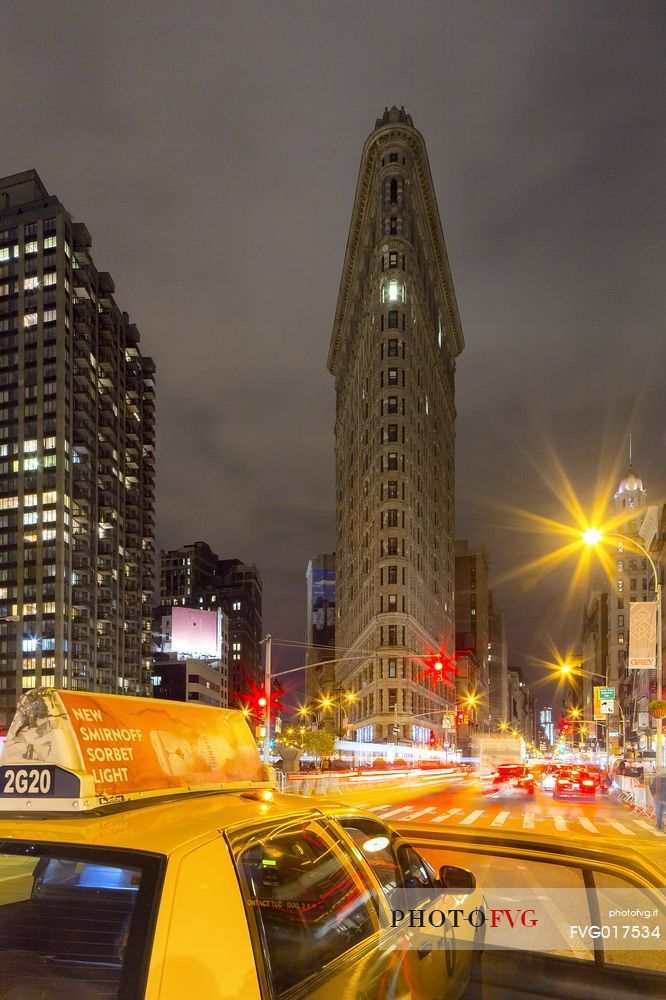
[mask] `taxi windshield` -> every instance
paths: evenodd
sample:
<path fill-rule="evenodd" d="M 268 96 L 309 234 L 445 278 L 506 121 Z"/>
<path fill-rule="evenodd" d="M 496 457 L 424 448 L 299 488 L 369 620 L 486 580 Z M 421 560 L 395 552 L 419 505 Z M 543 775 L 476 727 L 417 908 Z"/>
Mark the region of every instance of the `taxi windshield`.
<path fill-rule="evenodd" d="M 0 841 L 0 997 L 33 996 L 50 1000 L 105 1000 L 137 994 L 146 943 L 145 922 L 150 923 L 159 861 L 145 856 L 116 851 L 68 848 L 56 844 L 26 845 Z"/>

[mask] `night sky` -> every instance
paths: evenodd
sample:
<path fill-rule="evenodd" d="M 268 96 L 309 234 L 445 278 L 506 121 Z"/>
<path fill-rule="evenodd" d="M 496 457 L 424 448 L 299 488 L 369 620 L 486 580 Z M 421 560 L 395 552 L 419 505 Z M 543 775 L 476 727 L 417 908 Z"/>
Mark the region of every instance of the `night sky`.
<path fill-rule="evenodd" d="M 94 262 L 115 277 L 118 304 L 138 323 L 144 352 L 155 357 L 158 379 L 158 547 L 172 547 L 203 538 L 223 557 L 256 562 L 264 580 L 265 626 L 275 637 L 304 641 L 307 558 L 334 548 L 334 384 L 326 360 L 362 144 L 386 105 L 403 104 L 426 139 L 466 342 L 457 375 L 457 535 L 488 546 L 497 602 L 507 614 L 511 661 L 539 675 L 530 657 L 551 659 L 550 640 L 563 649 L 575 642 L 583 593 L 564 601 L 573 564 L 549 575 L 532 571 L 505 579 L 516 567 L 562 543 L 556 536 L 530 534 L 506 505 L 571 522 L 552 470 L 557 459 L 585 507 L 603 482 L 611 493 L 626 470 L 629 431 L 633 437 L 634 466 L 655 502 L 666 493 L 664 227 L 666 12 L 662 2 L 474 2 L 393 3 L 11 2 L 0 9 L 0 175 L 35 167 L 47 186 L 92 233 Z M 278 665 L 301 663 L 302 650 L 280 648 Z"/>

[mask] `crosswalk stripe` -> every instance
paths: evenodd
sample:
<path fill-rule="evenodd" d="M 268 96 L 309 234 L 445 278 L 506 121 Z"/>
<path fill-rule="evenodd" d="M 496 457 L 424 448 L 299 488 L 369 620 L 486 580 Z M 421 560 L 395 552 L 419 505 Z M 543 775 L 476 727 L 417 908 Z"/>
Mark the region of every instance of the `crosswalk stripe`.
<path fill-rule="evenodd" d="M 598 834 L 599 832 L 596 826 L 586 817 L 578 817 L 580 823 L 585 829 L 594 834 Z"/>
<path fill-rule="evenodd" d="M 507 810 L 499 813 L 492 821 L 490 825 L 493 826 L 503 826 L 510 814 Z"/>
<path fill-rule="evenodd" d="M 383 814 L 382 818 L 384 819 L 390 817 L 397 815 L 400 813 L 407 812 L 411 811 L 414 807 L 410 805 L 411 806 L 405 806 L 395 809 Z"/>
<path fill-rule="evenodd" d="M 410 821 L 418 818 L 426 814 L 438 811 L 437 810 L 436 807 L 427 807 L 414 814 L 410 817 Z"/>
<path fill-rule="evenodd" d="M 531 813 L 525 813 L 523 817 L 523 829 L 534 829 L 535 825 L 535 814 Z"/>
<path fill-rule="evenodd" d="M 643 820 L 639 820 L 633 819 L 633 822 L 647 830 L 654 832 L 655 826 Z"/>
<path fill-rule="evenodd" d="M 463 819 L 460 820 L 460 825 L 469 825 L 475 822 L 479 817 L 483 815 L 484 810 L 475 810 Z"/>
<path fill-rule="evenodd" d="M 565 819 L 561 816 L 552 816 L 556 829 L 563 832 L 568 832 L 568 827 Z"/>
<path fill-rule="evenodd" d="M 459 808 L 453 808 L 442 814 L 438 816 L 433 818 L 433 823 L 441 823 L 452 816 L 463 811 Z"/>
<path fill-rule="evenodd" d="M 628 835 L 634 835 L 634 832 L 625 826 L 621 823 L 617 821 L 608 819 L 607 822 L 616 829 L 623 834 Z"/>

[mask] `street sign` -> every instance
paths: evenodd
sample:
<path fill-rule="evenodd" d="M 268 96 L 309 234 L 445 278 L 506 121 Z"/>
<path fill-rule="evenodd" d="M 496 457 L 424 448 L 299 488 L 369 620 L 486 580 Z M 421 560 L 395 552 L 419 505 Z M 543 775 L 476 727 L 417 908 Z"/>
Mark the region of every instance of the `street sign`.
<path fill-rule="evenodd" d="M 443 730 L 453 730 L 455 727 L 455 715 L 448 713 L 443 716 L 442 724 Z"/>
<path fill-rule="evenodd" d="M 599 695 L 600 699 L 615 699 L 615 687 L 601 687 L 599 690 Z"/>
<path fill-rule="evenodd" d="M 393 734 L 395 735 L 399 735 L 400 731 L 400 727 L 398 726 L 393 726 Z"/>
<path fill-rule="evenodd" d="M 610 715 L 614 714 L 615 710 L 614 699 L 603 699 L 603 697 L 600 701 L 600 709 L 602 714 Z"/>

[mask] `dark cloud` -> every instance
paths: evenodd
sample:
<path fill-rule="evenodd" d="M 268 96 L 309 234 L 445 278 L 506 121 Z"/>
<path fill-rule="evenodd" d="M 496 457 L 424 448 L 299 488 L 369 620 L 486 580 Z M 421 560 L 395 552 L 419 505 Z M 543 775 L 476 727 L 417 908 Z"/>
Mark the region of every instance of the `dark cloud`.
<path fill-rule="evenodd" d="M 95 262 L 115 275 L 118 300 L 139 325 L 143 347 L 157 359 L 159 384 L 159 543 L 165 547 L 204 537 L 223 555 L 257 561 L 265 579 L 266 625 L 278 636 L 301 639 L 304 631 L 304 572 L 308 556 L 333 548 L 333 381 L 326 371 L 326 358 L 362 142 L 386 104 L 404 104 L 426 137 L 467 343 L 458 365 L 457 534 L 486 542 L 497 579 L 548 542 L 499 525 L 494 500 L 565 517 L 535 466 L 545 464 L 543 441 L 551 442 L 580 494 L 591 498 L 601 462 L 621 474 L 628 430 L 633 431 L 635 463 L 655 499 L 665 492 L 664 395 L 664 8 L 658 2 L 534 2 L 204 3 L 26 2 L 2 7 L 1 173 L 36 167 L 47 185 L 93 233 Z M 497 586 L 497 597 L 508 613 L 513 660 L 545 653 L 544 626 L 560 641 L 573 640 L 579 610 L 562 611 L 567 570 L 544 579 L 534 575 Z"/>

